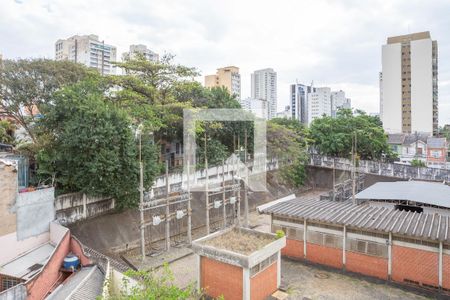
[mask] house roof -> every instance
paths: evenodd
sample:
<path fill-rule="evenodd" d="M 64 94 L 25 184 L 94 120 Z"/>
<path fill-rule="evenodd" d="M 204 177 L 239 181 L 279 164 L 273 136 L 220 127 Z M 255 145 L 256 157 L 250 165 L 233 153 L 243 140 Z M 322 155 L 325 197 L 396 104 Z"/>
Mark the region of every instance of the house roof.
<path fill-rule="evenodd" d="M 425 144 L 429 135 L 430 134 L 422 133 L 419 133 L 415 134 L 409 134 L 405 135 L 405 138 L 403 144 L 406 145 L 410 145 L 412 144 L 420 141 L 424 143 Z"/>
<path fill-rule="evenodd" d="M 388 143 L 391 144 L 403 144 L 405 138 L 405 134 L 389 134 L 388 137 Z"/>
<path fill-rule="evenodd" d="M 13 259 L 13 260 L 7 263 L 0 267 L 0 273 L 8 276 L 22 279 L 26 281 L 33 277 L 36 274 L 40 272 L 45 264 L 52 254 L 55 248 L 56 247 L 49 243 L 46 243 L 42 245 Z"/>
<path fill-rule="evenodd" d="M 345 225 L 352 228 L 363 229 L 385 233 L 390 232 L 394 234 L 409 236 L 413 238 L 450 242 L 450 216 L 437 213 L 432 214 L 398 210 L 393 206 L 388 207 L 371 205 L 367 202 L 358 205 L 349 200 L 338 202 L 337 201 L 313 199 L 301 199 L 297 198 L 289 201 L 278 203 L 263 210 L 263 213 L 292 218 L 306 219 L 307 220 L 339 225 Z"/>
<path fill-rule="evenodd" d="M 446 208 L 450 208 L 450 186 L 440 183 L 417 181 L 400 181 L 396 182 L 378 182 L 357 194 L 354 198 L 362 200 L 401 200 L 412 201 L 418 203 L 438 206 Z"/>
<path fill-rule="evenodd" d="M 446 148 L 447 146 L 447 142 L 446 138 L 441 138 L 429 137 L 427 140 L 427 146 L 433 148 Z"/>

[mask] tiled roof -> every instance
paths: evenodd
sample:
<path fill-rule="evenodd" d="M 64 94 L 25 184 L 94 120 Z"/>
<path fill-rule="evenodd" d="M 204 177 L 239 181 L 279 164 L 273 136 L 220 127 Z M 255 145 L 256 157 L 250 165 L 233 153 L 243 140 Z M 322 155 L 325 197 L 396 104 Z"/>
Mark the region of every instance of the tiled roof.
<path fill-rule="evenodd" d="M 413 238 L 450 242 L 450 216 L 437 213 L 431 214 L 397 210 L 393 207 L 372 206 L 368 202 L 357 205 L 348 200 L 341 202 L 327 200 L 311 199 L 301 199 L 297 198 L 289 201 L 278 203 L 263 210 L 263 213 L 287 217 L 296 218 L 339 225 L 345 225 L 351 228 L 383 232 L 404 235 Z"/>

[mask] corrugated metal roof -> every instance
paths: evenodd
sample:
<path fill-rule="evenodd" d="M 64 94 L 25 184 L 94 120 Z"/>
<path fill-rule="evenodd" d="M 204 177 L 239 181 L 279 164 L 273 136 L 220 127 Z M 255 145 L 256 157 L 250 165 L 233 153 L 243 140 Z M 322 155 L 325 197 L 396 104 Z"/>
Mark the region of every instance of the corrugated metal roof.
<path fill-rule="evenodd" d="M 427 146 L 433 148 L 443 148 L 447 147 L 447 142 L 446 138 L 439 138 L 429 137 L 427 140 Z"/>
<path fill-rule="evenodd" d="M 436 214 L 429 214 L 397 210 L 393 207 L 389 207 L 373 206 L 366 203 L 358 205 L 354 204 L 350 201 L 338 202 L 328 200 L 310 199 L 302 199 L 296 198 L 296 199 L 276 204 L 263 210 L 262 213 L 271 214 L 279 216 L 304 219 L 338 225 L 346 225 L 353 228 L 369 230 L 404 235 L 413 238 L 450 242 L 450 217 L 446 215 Z"/>
<path fill-rule="evenodd" d="M 402 200 L 413 201 L 417 203 L 420 203 L 448 208 L 450 208 L 450 186 L 440 183 L 417 181 L 400 181 L 396 182 L 379 182 L 356 194 L 356 199 L 389 200 Z"/>

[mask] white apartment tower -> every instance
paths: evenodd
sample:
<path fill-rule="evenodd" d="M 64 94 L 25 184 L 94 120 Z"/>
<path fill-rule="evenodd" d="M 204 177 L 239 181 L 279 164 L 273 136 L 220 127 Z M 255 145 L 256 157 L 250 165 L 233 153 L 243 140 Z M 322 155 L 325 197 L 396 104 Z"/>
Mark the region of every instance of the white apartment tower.
<path fill-rule="evenodd" d="M 268 120 L 268 104 L 266 100 L 262 99 L 246 98 L 247 99 L 242 99 L 240 102 L 242 109 L 249 111 L 255 115 L 255 117 L 264 119 Z"/>
<path fill-rule="evenodd" d="M 315 119 L 320 118 L 325 115 L 326 116 L 331 116 L 332 112 L 331 97 L 331 89 L 328 87 L 317 87 L 310 93 L 309 93 L 307 98 L 308 102 L 308 125 Z"/>
<path fill-rule="evenodd" d="M 331 112 L 332 117 L 336 117 L 337 111 L 340 109 L 351 109 L 351 100 L 350 98 L 346 98 L 345 92 L 341 90 L 337 91 L 332 91 L 331 94 L 331 107 L 332 105 Z"/>
<path fill-rule="evenodd" d="M 55 42 L 55 60 L 67 60 L 82 64 L 88 67 L 97 69 L 102 75 L 116 74 L 116 68 L 112 63 L 116 61 L 116 54 L 117 50 L 115 46 L 105 44 L 104 41 L 100 41 L 98 36 L 93 34 L 89 35 L 85 35 L 81 36 L 77 35 L 71 37 L 67 39 L 60 39 Z"/>
<path fill-rule="evenodd" d="M 383 127 L 388 133 L 413 133 L 417 132 L 433 134 L 437 134 L 438 124 L 438 85 L 437 81 L 438 69 L 438 59 L 437 42 L 432 40 L 429 32 L 420 32 L 401 36 L 389 37 L 386 44 L 382 46 L 382 73 L 380 77 L 380 110 Z"/>
<path fill-rule="evenodd" d="M 141 55 L 146 59 L 153 62 L 158 62 L 159 60 L 159 54 L 156 53 L 148 48 L 146 45 L 139 44 L 137 45 L 130 45 L 130 49 L 129 52 L 126 52 L 122 54 L 122 60 L 131 59 L 135 58 L 137 55 Z"/>
<path fill-rule="evenodd" d="M 251 74 L 251 97 L 255 99 L 262 99 L 266 101 L 268 106 L 268 119 L 275 118 L 277 113 L 277 74 L 271 67 L 266 69 L 258 70 Z"/>

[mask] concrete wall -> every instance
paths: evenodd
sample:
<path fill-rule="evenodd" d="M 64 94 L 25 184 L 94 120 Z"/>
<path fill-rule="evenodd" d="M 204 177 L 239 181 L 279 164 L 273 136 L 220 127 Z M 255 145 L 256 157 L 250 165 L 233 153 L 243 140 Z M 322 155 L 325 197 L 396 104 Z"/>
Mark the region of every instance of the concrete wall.
<path fill-rule="evenodd" d="M 44 233 L 49 231 L 50 222 L 54 220 L 55 216 L 54 203 L 54 188 L 50 188 L 46 189 L 38 190 L 31 192 L 19 193 L 17 199 L 17 238 L 21 240 Z"/>
<path fill-rule="evenodd" d="M 0 236 L 7 234 L 14 233 L 16 230 L 16 214 L 12 210 L 16 200 L 17 190 L 18 185 L 17 178 L 17 173 L 16 169 L 14 165 L 4 163 L 0 160 L 0 221 L 1 219 L 0 228 Z"/>
<path fill-rule="evenodd" d="M 69 194 L 64 194 L 59 196 L 55 199 L 56 219 L 62 223 L 60 224 L 68 225 L 87 218 L 98 216 L 111 211 L 115 209 L 115 200 L 110 197 L 104 197 L 88 196 L 82 193 L 71 193 Z"/>

